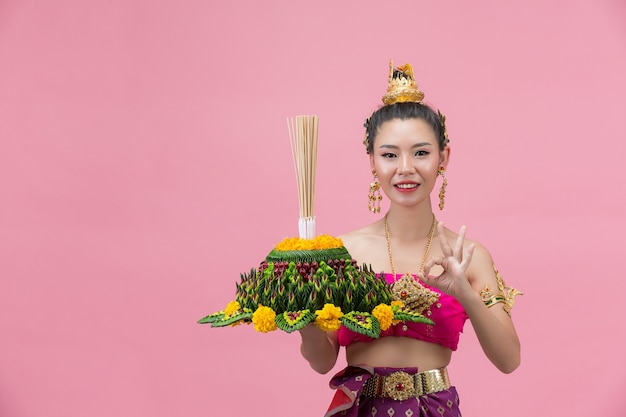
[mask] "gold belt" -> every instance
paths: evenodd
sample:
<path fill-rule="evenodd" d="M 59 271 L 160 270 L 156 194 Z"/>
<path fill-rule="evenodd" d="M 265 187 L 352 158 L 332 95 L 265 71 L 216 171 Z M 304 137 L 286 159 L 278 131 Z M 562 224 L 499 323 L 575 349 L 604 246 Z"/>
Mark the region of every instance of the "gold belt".
<path fill-rule="evenodd" d="M 416 397 L 448 389 L 451 387 L 446 367 L 437 369 L 426 371 L 411 375 L 403 371 L 397 371 L 387 376 L 378 375 L 376 374 L 370 377 L 364 385 L 362 395 L 369 397 L 387 397 L 401 401 L 412 397 Z"/>

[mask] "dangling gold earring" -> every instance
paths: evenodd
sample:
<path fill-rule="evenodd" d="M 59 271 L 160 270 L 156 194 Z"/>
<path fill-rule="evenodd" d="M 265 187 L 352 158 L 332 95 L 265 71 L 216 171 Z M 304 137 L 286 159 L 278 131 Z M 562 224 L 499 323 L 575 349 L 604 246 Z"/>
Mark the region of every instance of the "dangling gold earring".
<path fill-rule="evenodd" d="M 373 180 L 370 184 L 368 198 L 368 210 L 373 213 L 380 213 L 380 202 L 382 199 L 380 192 L 380 184 L 378 181 L 376 172 L 373 168 L 372 172 Z"/>
<path fill-rule="evenodd" d="M 447 181 L 445 175 L 445 171 L 444 167 L 440 167 L 438 171 L 438 175 L 440 175 L 443 179 L 439 194 L 439 210 L 443 210 L 445 203 L 445 194 L 447 183 Z"/>

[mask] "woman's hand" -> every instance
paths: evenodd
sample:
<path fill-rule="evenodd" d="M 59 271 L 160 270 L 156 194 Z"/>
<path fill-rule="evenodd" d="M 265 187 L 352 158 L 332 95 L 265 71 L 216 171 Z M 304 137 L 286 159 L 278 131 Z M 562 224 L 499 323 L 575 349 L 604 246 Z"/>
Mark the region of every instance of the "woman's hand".
<path fill-rule="evenodd" d="M 479 295 L 470 284 L 467 271 L 473 256 L 475 252 L 475 261 L 471 271 L 474 279 L 478 279 L 481 286 L 488 282 L 492 288 L 497 288 L 496 278 L 493 268 L 493 261 L 487 251 L 480 245 L 466 244 L 465 239 L 466 226 L 461 227 L 453 249 L 446 239 L 443 224 L 439 223 L 437 227 L 437 235 L 440 241 L 442 256 L 434 257 L 426 262 L 423 273 L 417 275 L 425 283 L 456 298 L 462 305 L 470 320 L 483 350 L 491 362 L 500 370 L 505 373 L 509 373 L 515 370 L 520 364 L 520 343 L 511 320 L 502 307 L 487 308 Z M 437 276 L 429 275 L 430 269 L 437 264 L 443 268 L 443 272 Z"/>
<path fill-rule="evenodd" d="M 317 372 L 321 374 L 325 374 L 333 368 L 337 360 L 339 351 L 339 345 L 336 332 L 327 332 L 322 330 L 310 322 L 299 331 L 301 338 L 301 344 L 300 348 L 302 356 L 307 360 L 312 368 Z"/>
<path fill-rule="evenodd" d="M 432 257 L 428 259 L 424 266 L 424 270 L 417 275 L 426 284 L 436 288 L 445 293 L 451 295 L 460 300 L 466 295 L 470 295 L 474 292 L 469 282 L 466 272 L 471 261 L 473 252 L 475 247 L 473 243 L 469 244 L 465 250 L 464 244 L 466 229 L 465 225 L 461 227 L 453 249 L 449 244 L 445 235 L 443 223 L 439 222 L 437 225 L 437 236 L 439 240 L 443 256 Z M 437 264 L 443 268 L 443 272 L 437 276 L 429 275 L 430 269 Z"/>

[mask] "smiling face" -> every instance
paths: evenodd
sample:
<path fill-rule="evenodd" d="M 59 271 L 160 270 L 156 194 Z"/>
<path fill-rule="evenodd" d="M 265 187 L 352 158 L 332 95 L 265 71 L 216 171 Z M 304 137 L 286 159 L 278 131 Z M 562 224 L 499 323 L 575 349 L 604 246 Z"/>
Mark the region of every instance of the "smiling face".
<path fill-rule="evenodd" d="M 439 167 L 446 167 L 449 155 L 449 147 L 440 150 L 437 137 L 430 125 L 422 119 L 411 118 L 409 119 L 392 119 L 385 122 L 379 127 L 373 141 L 373 148 L 370 158 L 372 168 L 376 171 L 381 187 L 391 202 L 405 206 L 410 206 L 425 203 L 430 205 L 430 194 L 436 182 Z"/>

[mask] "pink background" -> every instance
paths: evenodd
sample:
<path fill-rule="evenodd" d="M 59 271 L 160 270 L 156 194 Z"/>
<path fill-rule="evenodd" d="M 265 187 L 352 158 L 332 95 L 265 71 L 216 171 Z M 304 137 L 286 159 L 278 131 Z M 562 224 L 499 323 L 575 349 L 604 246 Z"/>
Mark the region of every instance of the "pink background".
<path fill-rule="evenodd" d="M 322 416 L 330 400 L 329 375 L 316 375 L 300 357 L 298 335 L 255 333 L 251 327 L 212 329 L 194 322 L 231 301 L 239 274 L 255 266 L 281 238 L 297 235 L 297 197 L 285 117 L 314 113 L 321 117 L 316 211 L 318 233 L 340 234 L 377 218 L 365 209 L 370 169 L 362 145 L 362 122 L 379 104 L 385 89 L 389 58 L 412 63 L 426 100 L 446 113 L 452 148 L 446 210 L 437 216 L 453 229 L 467 223 L 470 237 L 487 245 L 508 282 L 526 291 L 513 312 L 523 346 L 523 364 L 513 375 L 502 375 L 485 360 L 469 324 L 450 368 L 453 381 L 460 389 L 464 416 L 624 416 L 626 326 L 623 320 L 625 236 L 624 158 L 626 135 L 626 6 L 622 0 L 474 1 L 255 1 L 0 0 L 0 417 L 151 416 Z"/>

